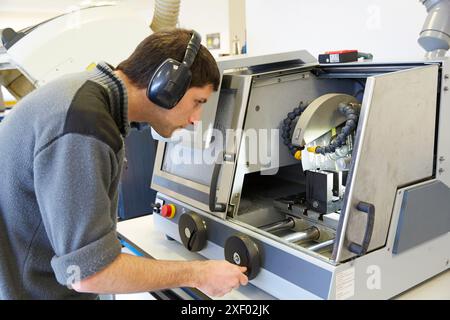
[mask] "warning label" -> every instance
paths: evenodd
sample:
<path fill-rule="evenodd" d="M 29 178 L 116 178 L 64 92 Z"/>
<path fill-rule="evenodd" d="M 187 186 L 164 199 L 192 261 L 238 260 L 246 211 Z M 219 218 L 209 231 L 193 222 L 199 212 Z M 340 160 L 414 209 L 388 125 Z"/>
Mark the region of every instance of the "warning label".
<path fill-rule="evenodd" d="M 355 292 L 355 269 L 354 267 L 341 272 L 340 272 L 336 274 L 336 299 L 339 300 L 343 300 L 348 299 L 354 296 Z"/>

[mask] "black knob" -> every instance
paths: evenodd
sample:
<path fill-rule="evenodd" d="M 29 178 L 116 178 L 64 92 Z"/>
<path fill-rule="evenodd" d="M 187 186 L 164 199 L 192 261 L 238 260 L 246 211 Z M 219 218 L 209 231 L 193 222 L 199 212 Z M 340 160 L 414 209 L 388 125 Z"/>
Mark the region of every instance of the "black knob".
<path fill-rule="evenodd" d="M 189 212 L 180 216 L 178 224 L 180 237 L 184 246 L 190 251 L 195 252 L 202 250 L 206 245 L 207 240 L 206 227 L 204 222 L 201 217 L 197 214 L 193 212 Z"/>
<path fill-rule="evenodd" d="M 227 239 L 224 249 L 225 253 L 225 259 L 229 262 L 241 266 L 247 267 L 246 274 L 250 280 L 254 279 L 260 271 L 261 261 L 259 249 L 257 245 L 250 237 L 243 235 L 234 235 Z"/>
<path fill-rule="evenodd" d="M 157 213 L 159 214 L 161 210 L 161 204 L 159 203 L 152 203 L 151 206 L 153 209 L 153 213 Z"/>

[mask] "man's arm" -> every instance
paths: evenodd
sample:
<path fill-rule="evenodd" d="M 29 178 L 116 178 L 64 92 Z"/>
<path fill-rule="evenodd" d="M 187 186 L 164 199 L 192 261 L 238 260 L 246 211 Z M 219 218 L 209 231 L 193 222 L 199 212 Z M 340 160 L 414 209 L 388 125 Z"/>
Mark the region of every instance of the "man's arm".
<path fill-rule="evenodd" d="M 73 287 L 77 292 L 86 292 L 102 294 L 144 292 L 180 287 L 194 287 L 199 289 L 205 293 L 212 296 L 222 296 L 232 290 L 248 283 L 248 279 L 243 273 L 247 269 L 244 267 L 240 267 L 224 261 L 193 261 L 189 262 L 181 261 L 161 261 L 138 257 L 126 254 L 121 254 L 105 269 L 93 275 L 74 284 Z"/>
<path fill-rule="evenodd" d="M 66 134 L 49 144 L 35 155 L 34 168 L 34 177 L 36 194 L 46 232 L 55 254 L 51 262 L 57 281 L 62 285 L 71 285 L 81 292 L 110 293 L 149 291 L 167 288 L 189 286 L 196 287 L 210 295 L 222 295 L 247 280 L 238 267 L 225 261 L 211 262 L 180 262 L 158 261 L 121 254 L 121 246 L 116 234 L 116 215 L 111 212 L 113 198 L 111 185 L 114 178 L 118 176 L 119 170 L 116 155 L 109 146 L 96 138 L 77 134 Z M 72 283 L 80 279 L 75 287 Z"/>

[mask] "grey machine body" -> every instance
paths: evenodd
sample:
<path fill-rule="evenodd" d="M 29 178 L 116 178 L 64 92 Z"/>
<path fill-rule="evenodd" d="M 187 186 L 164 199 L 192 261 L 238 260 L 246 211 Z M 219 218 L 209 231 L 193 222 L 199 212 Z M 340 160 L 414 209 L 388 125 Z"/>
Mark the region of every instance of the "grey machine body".
<path fill-rule="evenodd" d="M 418 41 L 427 52 L 424 61 L 397 63 L 362 62 L 320 65 L 306 50 L 254 57 L 234 57 L 217 61 L 222 74 L 221 90 L 212 97 L 205 109 L 203 128 L 210 126 L 221 132 L 232 130 L 246 133 L 235 139 L 205 139 L 199 144 L 193 143 L 159 142 L 151 187 L 158 191 L 157 204 L 174 204 L 177 212 L 173 219 L 164 218 L 156 207 L 154 219 L 157 230 L 180 242 L 180 216 L 194 214 L 201 218 L 205 237 L 200 254 L 209 259 L 223 259 L 227 254 L 229 238 L 240 237 L 255 248 L 248 260 L 260 267 L 250 283 L 278 299 L 385 299 L 394 297 L 449 268 L 450 248 L 450 62 L 445 55 L 450 46 L 449 1 L 422 0 L 429 13 Z M 343 128 L 345 121 L 338 112 L 340 103 L 354 107 L 359 118 L 354 133 L 345 136 L 347 144 L 324 156 L 307 150 L 333 143 L 334 134 Z M 210 151 L 214 148 L 220 150 L 215 161 L 177 163 L 173 155 L 181 150 L 193 158 L 198 150 Z M 292 133 L 288 138 L 280 135 L 287 116 L 291 115 Z M 254 132 L 265 132 L 265 136 L 250 144 L 248 136 Z M 294 151 L 302 148 L 301 162 L 293 157 Z"/>

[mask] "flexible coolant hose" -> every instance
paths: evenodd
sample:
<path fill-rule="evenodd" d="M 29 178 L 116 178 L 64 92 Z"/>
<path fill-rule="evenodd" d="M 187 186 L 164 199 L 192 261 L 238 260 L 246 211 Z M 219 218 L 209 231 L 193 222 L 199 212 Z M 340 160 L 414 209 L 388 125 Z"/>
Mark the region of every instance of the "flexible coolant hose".
<path fill-rule="evenodd" d="M 301 151 L 305 148 L 302 147 L 294 146 L 291 141 L 293 132 L 296 124 L 295 119 L 299 117 L 307 107 L 307 105 L 303 105 L 301 102 L 300 105 L 287 115 L 287 117 L 283 120 L 282 125 L 282 136 L 283 142 L 288 148 L 292 156 L 293 156 L 300 160 L 300 156 L 296 155 L 301 155 Z"/>
<path fill-rule="evenodd" d="M 319 147 L 321 146 L 315 147 L 315 153 L 324 155 L 328 153 L 332 153 L 336 151 L 336 149 L 342 147 L 346 142 L 347 137 L 353 133 L 356 129 L 359 116 L 357 110 L 350 104 L 341 103 L 338 108 L 339 112 L 345 116 L 346 120 L 345 126 L 342 129 L 340 134 L 338 134 L 335 140 L 327 146 Z"/>
<path fill-rule="evenodd" d="M 179 13 L 180 9 L 180 0 L 155 0 L 155 10 L 153 19 L 150 28 L 155 32 L 165 29 L 171 28 L 175 28 L 178 22 Z"/>

